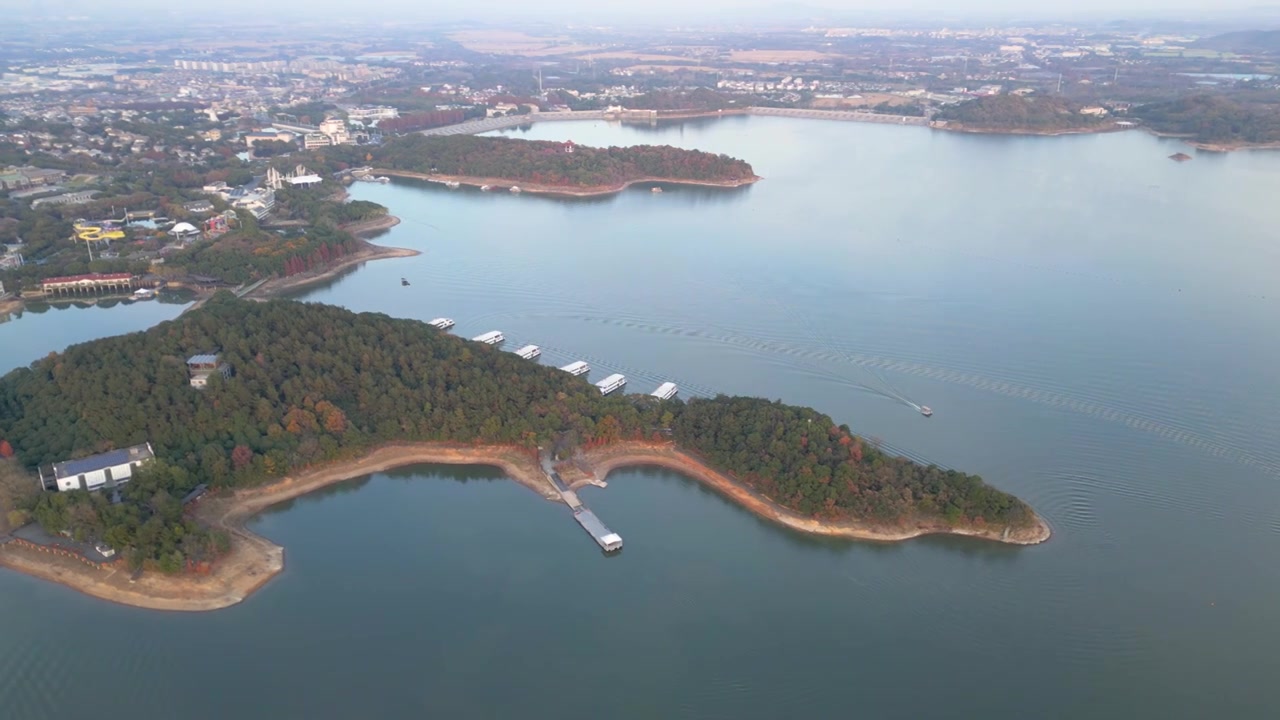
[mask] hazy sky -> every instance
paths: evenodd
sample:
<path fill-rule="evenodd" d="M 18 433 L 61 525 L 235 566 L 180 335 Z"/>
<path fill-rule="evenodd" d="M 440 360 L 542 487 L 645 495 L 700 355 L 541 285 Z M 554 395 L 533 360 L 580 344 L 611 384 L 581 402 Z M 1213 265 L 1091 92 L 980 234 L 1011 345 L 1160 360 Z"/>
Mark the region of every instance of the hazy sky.
<path fill-rule="evenodd" d="M 1000 16 L 1129 17 L 1154 15 L 1196 20 L 1258 8 L 1275 18 L 1277 5 L 1260 0 L 814 0 L 810 2 L 780 2 L 776 0 L 535 0 L 471 0 L 467 2 L 430 0 L 378 0 L 366 4 L 347 0 L 219 0 L 213 3 L 184 3 L 177 0 L 0 0 L 0 14 L 8 8 L 27 15 L 56 13 L 131 15 L 140 10 L 182 16 L 196 23 L 229 13 L 269 13 L 274 16 L 295 14 L 313 21 L 326 16 L 340 20 L 411 18 L 415 20 L 468 18 L 481 21 L 506 17 L 527 17 L 561 21 L 567 18 L 606 18 L 610 16 L 641 16 L 658 22 L 700 15 L 789 17 L 803 19 L 816 14 L 917 18 L 927 14 L 948 18 Z"/>

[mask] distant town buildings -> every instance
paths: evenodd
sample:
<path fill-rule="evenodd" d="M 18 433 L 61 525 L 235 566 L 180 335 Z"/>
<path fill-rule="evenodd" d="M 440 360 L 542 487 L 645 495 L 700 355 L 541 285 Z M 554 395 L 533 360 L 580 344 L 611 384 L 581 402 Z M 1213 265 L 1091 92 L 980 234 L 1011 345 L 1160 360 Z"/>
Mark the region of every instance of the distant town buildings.
<path fill-rule="evenodd" d="M 62 170 L 31 167 L 17 167 L 11 166 L 0 170 L 0 191 L 19 190 L 54 185 L 65 180 L 67 174 Z"/>
<path fill-rule="evenodd" d="M 363 106 L 346 109 L 349 120 L 365 121 L 363 122 L 391 119 L 399 117 L 399 112 L 395 107 L 381 106 Z"/>
<path fill-rule="evenodd" d="M 252 148 L 258 142 L 270 141 L 291 142 L 295 141 L 299 135 L 291 131 L 269 128 L 267 129 L 245 133 L 241 136 L 247 147 Z"/>
<path fill-rule="evenodd" d="M 134 446 L 87 457 L 53 464 L 47 474 L 44 467 L 38 469 L 42 487 L 47 490 L 69 491 L 78 489 L 92 491 L 113 487 L 128 482 L 136 471 L 154 458 L 154 453 L 149 443 Z"/>

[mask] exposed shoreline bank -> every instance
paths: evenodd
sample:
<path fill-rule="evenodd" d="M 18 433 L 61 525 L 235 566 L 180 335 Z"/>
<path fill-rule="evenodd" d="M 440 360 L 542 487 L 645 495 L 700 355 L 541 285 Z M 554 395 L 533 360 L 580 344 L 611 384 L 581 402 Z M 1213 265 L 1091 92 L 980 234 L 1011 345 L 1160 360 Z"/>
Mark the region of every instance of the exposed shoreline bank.
<path fill-rule="evenodd" d="M 1004 527 L 954 527 L 936 522 L 920 522 L 907 527 L 888 527 L 853 521 L 835 522 L 809 518 L 789 510 L 754 492 L 728 474 L 716 470 L 692 455 L 673 446 L 628 442 L 589 452 L 583 457 L 595 480 L 604 480 L 611 471 L 627 467 L 650 465 L 666 468 L 687 476 L 712 489 L 757 516 L 802 532 L 835 537 L 882 542 L 897 542 L 927 535 L 941 534 L 968 536 L 1017 545 L 1032 545 L 1045 542 L 1051 535 L 1051 528 L 1038 514 L 1034 515 L 1035 527 L 1012 531 L 1006 536 Z M 592 483 L 592 478 L 572 480 L 571 485 L 576 488 Z"/>
<path fill-rule="evenodd" d="M 508 191 L 513 187 L 518 187 L 522 193 L 550 196 L 586 198 L 606 196 L 619 193 L 636 184 L 660 184 L 732 189 L 752 184 L 763 178 L 756 176 L 740 180 L 718 181 L 704 181 L 651 177 L 636 178 L 616 185 L 594 186 L 583 188 L 522 182 L 508 179 L 421 173 L 409 171 L 378 168 L 371 170 L 373 174 L 427 181 L 442 184 L 456 181 L 459 185 L 479 188 L 487 185 L 496 190 Z"/>
<path fill-rule="evenodd" d="M 0 299 L 0 316 L 11 314 L 19 311 L 24 308 L 24 301 L 19 297 L 14 296 Z"/>
<path fill-rule="evenodd" d="M 284 570 L 284 548 L 244 528 L 245 523 L 263 510 L 328 486 L 373 473 L 413 464 L 485 465 L 498 467 L 510 477 L 548 499 L 559 498 L 532 458 L 508 447 L 483 447 L 475 448 L 419 443 L 383 447 L 356 459 L 293 474 L 263 487 L 241 489 L 228 496 L 203 499 L 194 515 L 204 524 L 227 532 L 231 538 L 231 551 L 217 561 L 208 575 L 166 575 L 149 571 L 133 582 L 127 569 L 114 565 L 93 568 L 82 562 L 9 544 L 0 546 L 0 566 L 69 587 L 84 594 L 120 604 L 152 610 L 198 612 L 222 609 L 239 603 Z"/>
<path fill-rule="evenodd" d="M 334 277 L 348 268 L 373 260 L 416 256 L 421 254 L 419 250 L 376 245 L 363 240 L 361 249 L 354 253 L 340 258 L 321 269 L 306 272 L 281 278 L 273 278 L 244 296 L 251 299 L 270 299 Z M 382 230 L 393 226 L 399 222 L 397 218 L 391 218 L 394 222 L 367 231 Z"/>
<path fill-rule="evenodd" d="M 1053 137 L 1071 135 L 1099 134 L 1121 132 L 1137 129 L 1137 126 L 1117 126 L 1113 124 L 1099 127 L 1094 127 L 1056 130 L 1020 129 L 996 129 L 967 127 L 962 125 L 948 123 L 947 125 L 931 124 L 930 129 L 946 132 L 993 135 L 1028 136 Z"/>
<path fill-rule="evenodd" d="M 246 529 L 246 523 L 264 510 L 323 488 L 369 474 L 415 464 L 487 465 L 501 469 L 507 476 L 548 500 L 559 501 L 559 495 L 535 460 L 517 448 L 498 446 L 468 447 L 430 443 L 408 443 L 382 447 L 359 458 L 292 474 L 263 487 L 242 489 L 224 497 L 204 498 L 194 514 L 201 522 L 230 534 L 231 551 L 215 563 L 210 574 L 169 576 L 149 571 L 133 582 L 125 569 L 115 565 L 97 569 L 76 561 L 12 545 L 0 545 L 0 566 L 54 582 L 97 598 L 145 609 L 193 612 L 217 610 L 240 603 L 284 570 L 284 548 Z M 629 442 L 585 453 L 576 463 L 583 475 L 570 481 L 575 488 L 603 479 L 612 471 L 626 467 L 657 466 L 679 472 L 711 488 L 752 514 L 800 532 L 859 540 L 895 542 L 932 534 L 962 535 L 1017 545 L 1042 543 L 1052 535 L 1048 524 L 1036 514 L 1034 527 L 1010 532 L 1002 528 L 959 528 L 927 521 L 907 527 L 886 527 L 854 522 L 827 522 L 801 516 L 757 495 L 739 482 L 673 446 Z"/>

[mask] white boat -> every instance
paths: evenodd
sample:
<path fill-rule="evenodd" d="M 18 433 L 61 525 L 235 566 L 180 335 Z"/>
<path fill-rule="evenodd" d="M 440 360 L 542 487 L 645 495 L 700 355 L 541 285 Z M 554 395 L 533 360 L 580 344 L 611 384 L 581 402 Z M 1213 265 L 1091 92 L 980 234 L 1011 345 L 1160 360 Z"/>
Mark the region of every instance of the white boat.
<path fill-rule="evenodd" d="M 447 330 L 455 326 L 455 320 L 448 318 L 442 317 L 431 320 L 428 324 L 440 330 Z"/>
<path fill-rule="evenodd" d="M 508 190 L 512 193 L 517 194 L 521 192 L 521 189 L 517 186 L 513 186 Z"/>
<path fill-rule="evenodd" d="M 530 344 L 522 347 L 514 351 L 516 355 L 524 359 L 529 360 L 534 359 L 540 356 L 541 352 L 538 346 Z"/>
<path fill-rule="evenodd" d="M 460 182 L 456 181 L 447 181 L 445 184 L 447 188 L 452 189 L 457 189 L 461 186 Z"/>
<path fill-rule="evenodd" d="M 574 376 L 584 375 L 590 371 L 590 365 L 583 361 L 576 361 L 560 368 L 562 370 Z"/>
<path fill-rule="evenodd" d="M 662 400 L 666 400 L 675 396 L 678 392 L 678 388 L 676 384 L 672 382 L 664 382 L 653 392 L 651 394 L 652 396 Z"/>
<path fill-rule="evenodd" d="M 653 187 L 651 190 L 652 193 L 662 193 L 663 191 L 661 187 Z"/>
<path fill-rule="evenodd" d="M 147 288 L 140 288 L 133 293 L 133 297 L 136 299 L 149 299 L 154 298 L 156 294 L 154 290 Z"/>
<path fill-rule="evenodd" d="M 385 176 L 379 176 L 375 178 L 376 182 L 385 184 L 390 182 L 390 178 Z"/>
<path fill-rule="evenodd" d="M 486 184 L 485 185 L 481 185 L 480 190 L 483 192 L 487 192 L 491 190 L 491 186 Z"/>
<path fill-rule="evenodd" d="M 506 339 L 501 332 L 496 330 L 487 332 L 473 338 L 474 341 L 489 345 L 496 345 L 501 343 Z"/>
<path fill-rule="evenodd" d="M 922 415 L 926 417 L 930 417 L 933 415 L 933 411 L 927 406 L 922 406 L 918 409 Z"/>
<path fill-rule="evenodd" d="M 599 382 L 595 383 L 596 387 L 601 391 L 602 395 L 606 395 L 625 386 L 626 380 L 624 375 L 615 373 L 610 375 Z"/>

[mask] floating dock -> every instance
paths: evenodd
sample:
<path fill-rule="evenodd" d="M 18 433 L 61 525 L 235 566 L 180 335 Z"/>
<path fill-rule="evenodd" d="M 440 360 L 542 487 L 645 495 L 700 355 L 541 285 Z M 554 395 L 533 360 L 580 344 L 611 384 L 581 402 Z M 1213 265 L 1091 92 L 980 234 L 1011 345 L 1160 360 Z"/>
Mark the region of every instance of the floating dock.
<path fill-rule="evenodd" d="M 494 330 L 482 334 L 473 338 L 474 341 L 489 345 L 496 345 L 501 343 L 506 339 L 500 331 Z"/>
<path fill-rule="evenodd" d="M 560 368 L 562 370 L 574 376 L 579 376 L 588 373 L 590 370 L 590 366 L 588 363 L 581 361 L 576 361 Z"/>
<path fill-rule="evenodd" d="M 531 345 L 526 345 L 514 351 L 515 354 L 523 359 L 530 360 L 534 359 L 540 356 L 541 352 L 539 346 L 530 344 Z"/>
<path fill-rule="evenodd" d="M 573 512 L 575 519 L 596 541 L 605 552 L 611 552 L 622 549 L 622 539 L 618 534 L 611 531 L 605 526 L 591 510 L 584 507 Z"/>
<path fill-rule="evenodd" d="M 678 393 L 678 386 L 672 382 L 664 382 L 653 392 L 651 394 L 652 396 L 662 400 L 670 399 Z"/>

